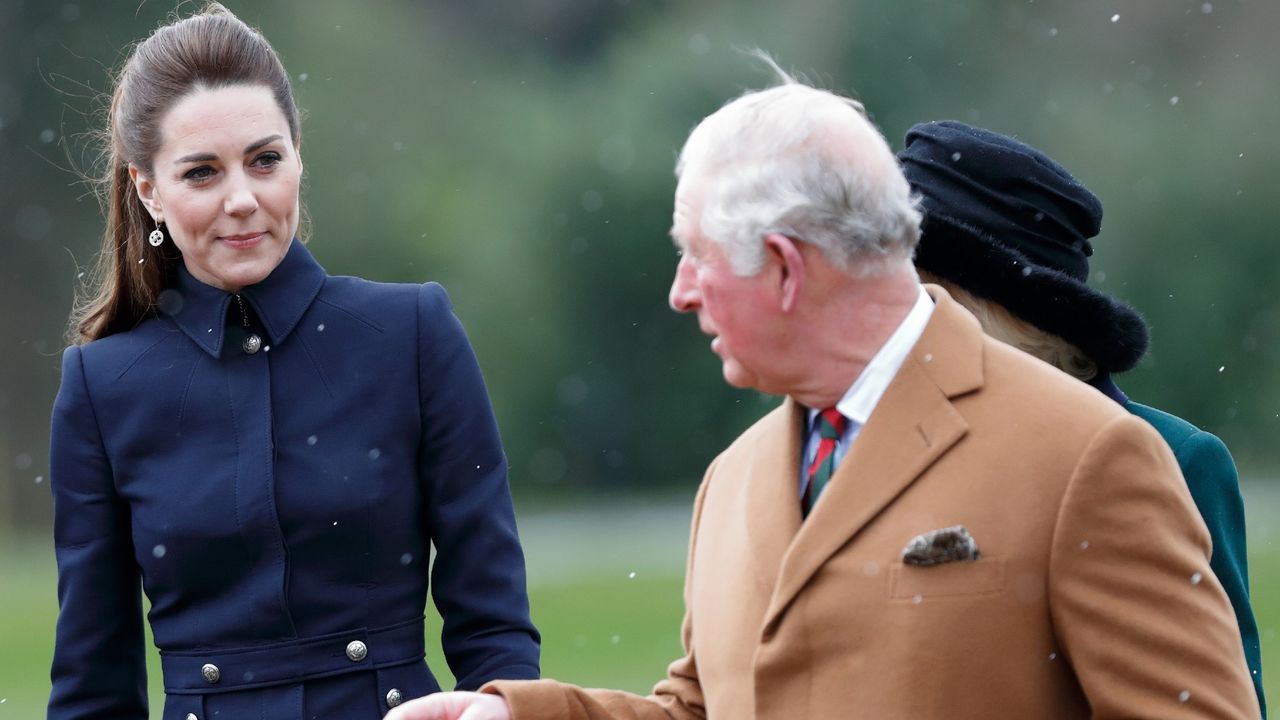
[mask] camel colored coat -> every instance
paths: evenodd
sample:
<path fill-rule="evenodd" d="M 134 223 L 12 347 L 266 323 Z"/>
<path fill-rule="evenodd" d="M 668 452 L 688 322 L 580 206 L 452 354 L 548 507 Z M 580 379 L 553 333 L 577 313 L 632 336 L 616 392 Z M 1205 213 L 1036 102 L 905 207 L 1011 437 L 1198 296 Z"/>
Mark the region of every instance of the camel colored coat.
<path fill-rule="evenodd" d="M 938 288 L 929 287 L 937 306 L 928 326 L 851 448 L 813 512 L 802 523 L 798 494 L 803 409 L 789 399 L 749 429 L 710 466 L 696 500 L 685 590 L 684 657 L 674 662 L 649 698 L 605 690 L 584 690 L 552 681 L 490 683 L 485 690 L 506 696 L 517 720 L 635 718 L 954 720 L 1004 718 L 1208 718 L 1255 719 L 1260 715 L 1230 604 L 1209 566 L 1210 541 L 1169 448 L 1149 425 L 1087 386 L 982 334 L 978 322 Z M 900 551 L 917 534 L 959 524 L 969 529 L 981 559 L 924 567 L 903 565 Z"/>

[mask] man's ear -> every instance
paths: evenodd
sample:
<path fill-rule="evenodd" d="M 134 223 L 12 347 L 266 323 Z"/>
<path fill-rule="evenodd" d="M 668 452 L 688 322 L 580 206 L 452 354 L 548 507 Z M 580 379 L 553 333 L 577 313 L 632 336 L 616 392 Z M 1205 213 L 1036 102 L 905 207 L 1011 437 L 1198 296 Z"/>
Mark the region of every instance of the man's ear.
<path fill-rule="evenodd" d="M 135 165 L 130 164 L 128 170 L 139 199 L 148 210 L 157 225 L 163 222 L 163 211 L 161 202 L 155 192 L 155 185 L 151 178 Z"/>
<path fill-rule="evenodd" d="M 779 290 L 783 311 L 788 313 L 794 310 L 798 302 L 800 293 L 806 279 L 805 261 L 795 240 L 782 234 L 770 233 L 764 237 L 765 247 L 779 267 Z"/>

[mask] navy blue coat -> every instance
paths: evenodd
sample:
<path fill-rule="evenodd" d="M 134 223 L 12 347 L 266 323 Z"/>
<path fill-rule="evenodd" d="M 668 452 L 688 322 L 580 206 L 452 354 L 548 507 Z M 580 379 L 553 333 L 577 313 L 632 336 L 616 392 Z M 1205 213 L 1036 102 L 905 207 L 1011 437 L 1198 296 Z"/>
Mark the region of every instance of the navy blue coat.
<path fill-rule="evenodd" d="M 529 618 L 524 569 L 507 482 L 507 465 L 476 359 L 442 287 L 388 284 L 328 275 L 297 240 L 268 279 L 241 292 L 252 327 L 262 334 L 264 347 L 252 355 L 241 348 L 243 318 L 234 297 L 182 274 L 177 286 L 161 298 L 165 313 L 126 332 L 67 349 L 52 421 L 51 470 L 60 603 L 49 719 L 140 720 L 147 718 L 140 582 L 152 605 L 148 616 L 164 669 L 165 720 L 267 717 L 275 720 L 380 718 L 393 703 L 440 689 L 422 657 L 430 545 L 437 553 L 430 570 L 431 592 L 444 621 L 440 643 L 461 690 L 493 679 L 538 677 L 539 637 Z"/>

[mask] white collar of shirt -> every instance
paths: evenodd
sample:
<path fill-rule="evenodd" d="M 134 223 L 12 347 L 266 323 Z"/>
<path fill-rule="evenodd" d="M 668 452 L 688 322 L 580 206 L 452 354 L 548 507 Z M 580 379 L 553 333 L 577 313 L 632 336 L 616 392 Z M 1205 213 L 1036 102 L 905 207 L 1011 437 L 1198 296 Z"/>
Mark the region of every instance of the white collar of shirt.
<path fill-rule="evenodd" d="M 859 427 L 867 422 L 876 406 L 924 331 L 935 307 L 923 286 L 919 286 L 919 294 L 916 303 L 885 343 L 877 352 L 846 392 L 836 406 L 840 413 L 850 420 L 850 427 Z M 812 430 L 814 420 L 821 409 L 808 409 L 808 428 Z"/>

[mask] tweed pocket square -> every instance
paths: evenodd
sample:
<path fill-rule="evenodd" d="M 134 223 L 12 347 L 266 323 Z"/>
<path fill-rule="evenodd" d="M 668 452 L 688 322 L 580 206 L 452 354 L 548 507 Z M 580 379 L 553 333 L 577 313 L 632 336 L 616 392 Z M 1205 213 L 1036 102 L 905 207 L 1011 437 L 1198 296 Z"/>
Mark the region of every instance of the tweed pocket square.
<path fill-rule="evenodd" d="M 981 555 L 974 539 L 962 524 L 927 532 L 912 538 L 902 551 L 903 564 L 921 567 L 927 567 L 952 562 L 977 560 Z"/>

